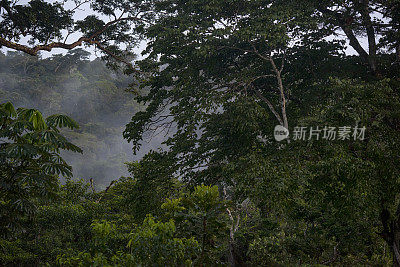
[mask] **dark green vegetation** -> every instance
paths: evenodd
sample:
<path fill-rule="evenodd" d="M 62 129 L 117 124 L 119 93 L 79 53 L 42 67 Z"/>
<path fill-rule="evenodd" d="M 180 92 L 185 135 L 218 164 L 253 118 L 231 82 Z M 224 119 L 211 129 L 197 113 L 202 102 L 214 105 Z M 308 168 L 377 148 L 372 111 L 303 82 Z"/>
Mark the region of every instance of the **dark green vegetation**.
<path fill-rule="evenodd" d="M 1 161 L 8 163 L 1 177 L 0 202 L 8 211 L 1 215 L 15 226 L 3 225 L 0 242 L 0 264 L 35 264 L 99 266 L 172 266 L 179 265 L 212 266 L 218 265 L 249 266 L 337 265 L 342 266 L 400 266 L 400 0 L 345 0 L 323 1 L 304 0 L 198 1 L 193 0 L 117 1 L 92 0 L 86 7 L 92 13 L 79 22 L 72 19 L 75 10 L 35 0 L 24 6 L 1 0 L 3 21 L 0 25 L 0 45 L 32 55 L 55 48 L 71 49 L 86 44 L 100 49 L 110 67 L 123 69 L 141 84 L 132 95 L 143 108 L 132 117 L 123 134 L 137 153 L 146 137 L 169 132 L 164 149 L 147 153 L 140 161 L 126 164 L 131 177 L 122 178 L 101 192 L 92 192 L 85 182 L 68 179 L 63 186 L 53 182 L 62 169 L 68 174 L 69 167 L 59 157 L 59 151 L 66 143 L 44 138 L 46 132 L 68 124 L 42 120 L 38 112 L 21 110 L 15 114 L 9 104 L 2 104 L 1 123 Z M 272 132 L 277 123 L 293 131 L 294 126 L 315 127 L 366 127 L 366 139 L 285 141 L 275 142 Z M 122 108 L 104 90 L 96 94 L 104 104 L 92 114 L 100 117 L 106 105 L 115 106 L 115 114 Z M 131 64 L 132 52 L 138 40 L 148 40 L 143 58 Z M 83 34 L 77 41 L 65 41 L 61 38 L 63 29 Z M 24 162 L 34 164 L 27 174 L 12 175 Z M 88 104 L 77 106 L 77 115 L 87 114 Z M 28 188 L 24 195 L 15 189 L 18 183 Z M 32 37 L 26 46 L 18 39 L 22 36 Z M 26 153 L 27 144 L 39 151 Z M 344 53 L 346 45 L 354 50 L 354 54 Z M 19 127 L 27 127 L 28 132 L 14 132 Z M 51 99 L 53 90 L 49 85 L 46 95 Z M 89 87 L 102 87 L 90 79 Z M 19 203 L 27 203 L 31 208 L 21 209 Z M 50 154 L 59 161 L 47 162 Z M 40 176 L 31 186 L 29 178 Z M 47 164 L 48 168 L 37 168 L 38 164 Z M 22 147 L 14 151 L 8 147 Z"/>

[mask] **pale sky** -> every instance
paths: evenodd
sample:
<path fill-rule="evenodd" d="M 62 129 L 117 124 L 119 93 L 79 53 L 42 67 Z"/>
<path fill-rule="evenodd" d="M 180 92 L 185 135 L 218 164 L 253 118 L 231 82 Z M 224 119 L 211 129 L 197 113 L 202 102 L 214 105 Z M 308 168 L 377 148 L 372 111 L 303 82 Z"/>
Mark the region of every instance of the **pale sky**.
<path fill-rule="evenodd" d="M 96 14 L 90 7 L 90 3 L 85 3 L 76 10 L 73 18 L 76 20 L 80 20 L 85 18 L 89 14 Z M 45 51 L 41 51 L 41 57 L 45 58 L 49 57 L 55 54 L 64 54 L 68 51 L 60 48 L 56 48 L 49 52 Z M 141 53 L 145 48 L 147 43 L 146 41 L 142 41 L 137 48 L 134 49 L 138 57 L 138 59 L 142 59 Z M 92 53 L 91 60 L 96 58 L 95 50 L 94 45 L 90 47 L 81 47 L 85 50 Z M 348 55 L 357 55 L 356 51 L 350 46 L 349 46 L 347 41 L 347 48 L 344 52 Z M 72 42 L 78 39 L 81 35 L 78 33 L 74 33 L 69 36 L 67 42 Z M 75 7 L 74 2 L 70 0 L 64 3 L 64 7 L 67 9 L 71 9 Z M 366 51 L 368 51 L 368 47 L 366 38 L 359 38 L 360 43 Z M 28 38 L 22 38 L 19 42 L 23 44 L 27 44 Z M 19 0 L 18 3 L 21 4 L 25 4 L 29 2 L 29 0 Z M 58 2 L 62 2 L 59 0 L 50 0 L 46 1 L 51 3 Z M 0 49 L 4 52 L 8 51 L 10 49 L 4 48 Z M 103 17 L 103 19 L 107 20 L 107 17 Z M 97 16 L 102 17 L 98 13 Z M 327 38 L 332 40 L 333 38 Z"/>

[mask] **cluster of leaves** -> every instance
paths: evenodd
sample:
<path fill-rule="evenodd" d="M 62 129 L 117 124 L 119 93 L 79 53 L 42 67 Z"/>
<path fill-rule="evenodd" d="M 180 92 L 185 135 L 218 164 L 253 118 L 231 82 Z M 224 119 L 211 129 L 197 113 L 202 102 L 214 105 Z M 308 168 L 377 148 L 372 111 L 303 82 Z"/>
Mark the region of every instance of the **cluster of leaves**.
<path fill-rule="evenodd" d="M 120 189 L 118 193 L 109 191 L 94 194 L 89 191 L 89 185 L 81 180 L 77 181 L 69 180 L 55 192 L 58 197 L 55 201 L 40 204 L 31 224 L 26 228 L 24 233 L 14 232 L 11 239 L 1 238 L 1 264 L 46 264 L 64 266 L 78 265 L 83 266 L 144 266 L 183 265 L 188 266 L 221 263 L 221 257 L 225 252 L 222 242 L 226 245 L 225 241 L 220 238 L 227 229 L 224 208 L 228 204 L 220 199 L 217 187 L 205 186 L 198 186 L 191 192 L 180 191 L 181 198 L 164 199 L 165 203 L 159 208 L 161 214 L 156 217 L 148 214 L 143 218 L 123 207 L 112 199 L 118 198 L 121 191 L 127 191 L 139 196 L 140 192 L 132 192 L 129 188 L 130 181 L 126 179 L 120 181 L 118 185 Z"/>
<path fill-rule="evenodd" d="M 60 3 L 51 4 L 41 0 L 29 1 L 29 5 L 16 5 L 11 1 L 1 1 L 1 8 L 6 10 L 1 25 L 2 38 L 14 39 L 18 41 L 21 37 L 29 35 L 31 37 L 30 41 L 33 45 L 36 41 L 47 42 L 53 39 L 62 37 L 61 31 L 64 29 L 69 28 L 73 25 L 72 12 L 65 10 Z"/>
<path fill-rule="evenodd" d="M 9 230 L 15 228 L 19 222 L 18 218 L 22 215 L 31 215 L 35 210 L 35 204 L 39 200 L 52 196 L 57 185 L 59 175 L 70 177 L 72 174 L 72 169 L 60 156 L 60 150 L 69 150 L 75 152 L 82 152 L 82 150 L 68 141 L 65 137 L 60 134 L 59 128 L 66 127 L 73 129 L 78 127 L 78 124 L 70 118 L 64 115 L 52 115 L 45 119 L 38 110 L 20 108 L 15 110 L 13 105 L 9 102 L 0 104 L 0 166 L 1 179 L 0 190 L 1 208 L 1 234 L 6 235 Z"/>

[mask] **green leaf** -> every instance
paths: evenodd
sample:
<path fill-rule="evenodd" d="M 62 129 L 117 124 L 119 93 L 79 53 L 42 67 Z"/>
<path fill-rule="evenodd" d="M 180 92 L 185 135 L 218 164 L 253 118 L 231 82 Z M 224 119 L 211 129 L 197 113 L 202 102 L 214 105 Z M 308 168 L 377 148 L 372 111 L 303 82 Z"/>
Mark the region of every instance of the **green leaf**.
<path fill-rule="evenodd" d="M 17 115 L 17 114 L 14 107 L 11 102 L 7 102 L 3 104 L 2 103 L 2 107 L 8 112 L 10 117 L 16 117 Z"/>
<path fill-rule="evenodd" d="M 79 127 L 78 123 L 71 118 L 65 115 L 59 114 L 54 114 L 56 115 L 52 115 L 47 118 L 46 121 L 49 126 L 60 127 L 58 128 L 66 127 L 70 129 L 75 129 L 79 128 Z"/>
<path fill-rule="evenodd" d="M 43 117 L 41 113 L 42 112 L 36 111 L 35 110 L 29 120 L 30 123 L 31 121 L 35 130 L 43 130 L 47 128 L 46 122 L 45 122 Z"/>

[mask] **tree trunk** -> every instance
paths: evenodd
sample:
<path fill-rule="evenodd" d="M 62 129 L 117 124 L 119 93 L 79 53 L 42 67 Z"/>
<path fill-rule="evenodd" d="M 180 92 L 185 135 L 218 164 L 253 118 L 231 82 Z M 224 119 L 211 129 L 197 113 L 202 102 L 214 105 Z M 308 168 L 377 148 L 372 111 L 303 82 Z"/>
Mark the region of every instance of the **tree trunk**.
<path fill-rule="evenodd" d="M 393 257 L 393 266 L 400 267 L 400 249 L 399 251 L 400 245 L 400 204 L 396 213 L 395 220 L 391 219 L 390 213 L 387 208 L 383 208 L 380 215 L 383 228 L 383 230 L 380 234 L 389 246 L 391 250 Z"/>
<path fill-rule="evenodd" d="M 228 258 L 230 266 L 235 267 L 243 267 L 247 266 L 240 256 L 236 251 L 234 241 L 234 239 L 230 238 L 229 243 L 229 253 Z"/>
<path fill-rule="evenodd" d="M 400 265 L 400 253 L 398 249 L 399 247 L 399 240 L 397 237 L 397 240 L 394 240 L 392 248 L 393 256 L 393 266 L 399 267 Z"/>

